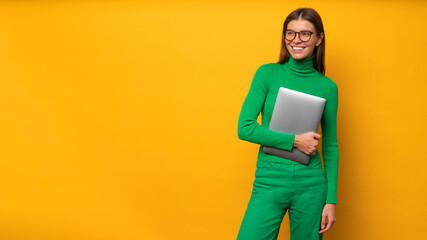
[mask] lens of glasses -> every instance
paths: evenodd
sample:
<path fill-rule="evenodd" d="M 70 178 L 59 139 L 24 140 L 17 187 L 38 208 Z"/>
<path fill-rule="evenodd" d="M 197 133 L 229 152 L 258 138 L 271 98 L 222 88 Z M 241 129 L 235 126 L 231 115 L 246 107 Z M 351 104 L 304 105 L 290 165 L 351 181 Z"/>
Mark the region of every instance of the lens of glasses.
<path fill-rule="evenodd" d="M 301 31 L 300 33 L 299 31 L 299 36 L 302 42 L 303 41 L 308 41 L 310 39 L 311 33 L 308 31 Z M 293 31 L 287 30 L 285 34 L 286 39 L 289 40 L 293 40 L 295 37 L 296 33 Z"/>

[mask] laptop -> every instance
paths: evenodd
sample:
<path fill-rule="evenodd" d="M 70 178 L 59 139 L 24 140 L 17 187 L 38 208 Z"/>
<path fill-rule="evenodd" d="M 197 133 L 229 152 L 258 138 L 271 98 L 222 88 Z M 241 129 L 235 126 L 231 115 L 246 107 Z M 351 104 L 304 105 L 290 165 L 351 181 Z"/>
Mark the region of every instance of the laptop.
<path fill-rule="evenodd" d="M 296 134 L 298 135 L 309 132 L 317 132 L 323 113 L 324 108 L 326 103 L 326 99 L 298 91 L 290 89 L 284 87 L 280 87 L 273 111 L 271 121 L 269 127 L 270 130 L 276 131 L 289 134 Z M 298 162 L 302 164 L 308 165 L 310 160 L 311 155 L 306 154 L 295 147 L 290 151 L 269 146 L 263 146 L 263 152 Z"/>

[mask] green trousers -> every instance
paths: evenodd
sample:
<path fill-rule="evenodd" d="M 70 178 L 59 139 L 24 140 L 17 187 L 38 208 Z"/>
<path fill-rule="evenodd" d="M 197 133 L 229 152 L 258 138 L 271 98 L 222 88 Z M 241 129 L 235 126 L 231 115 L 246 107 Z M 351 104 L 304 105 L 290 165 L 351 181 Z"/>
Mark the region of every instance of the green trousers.
<path fill-rule="evenodd" d="M 258 160 L 256 165 L 255 178 L 253 184 L 252 193 L 249 201 L 238 233 L 237 240 L 276 240 L 278 236 L 281 223 L 285 214 L 289 209 L 290 235 L 290 240 L 322 240 L 324 234 L 319 234 L 323 208 L 326 203 L 326 177 L 321 162 L 307 165 L 301 164 L 287 164 L 275 162 L 262 161 Z"/>

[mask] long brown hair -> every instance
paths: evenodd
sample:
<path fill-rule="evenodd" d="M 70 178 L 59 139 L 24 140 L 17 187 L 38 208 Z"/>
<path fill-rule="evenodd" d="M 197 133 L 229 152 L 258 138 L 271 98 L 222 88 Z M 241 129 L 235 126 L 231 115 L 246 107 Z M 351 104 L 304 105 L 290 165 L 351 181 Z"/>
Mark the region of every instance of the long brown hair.
<path fill-rule="evenodd" d="M 288 61 L 290 57 L 290 54 L 286 47 L 285 38 L 283 31 L 286 31 L 288 23 L 293 20 L 297 20 L 299 19 L 306 20 L 312 23 L 315 28 L 316 35 L 319 36 L 323 31 L 323 39 L 320 45 L 315 47 L 313 51 L 313 67 L 319 72 L 324 75 L 325 73 L 324 56 L 325 58 L 325 35 L 322 21 L 320 16 L 317 11 L 312 8 L 298 8 L 289 14 L 285 20 L 283 26 L 282 34 L 281 47 L 279 59 L 278 63 L 284 63 Z"/>

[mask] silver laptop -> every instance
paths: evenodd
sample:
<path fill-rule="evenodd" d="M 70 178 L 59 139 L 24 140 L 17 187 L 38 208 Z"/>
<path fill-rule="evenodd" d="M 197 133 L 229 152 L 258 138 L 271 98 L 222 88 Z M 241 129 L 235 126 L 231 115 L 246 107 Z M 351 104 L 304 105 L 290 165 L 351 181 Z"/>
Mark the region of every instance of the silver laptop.
<path fill-rule="evenodd" d="M 294 90 L 282 87 L 280 87 L 273 111 L 269 129 L 280 132 L 290 134 L 296 134 L 298 135 L 309 132 L 317 132 L 323 113 L 324 108 L 326 103 L 326 99 Z M 270 154 L 298 162 L 303 164 L 308 165 L 311 157 L 295 147 L 290 151 L 278 148 L 267 146 L 263 146 L 263 152 Z"/>

